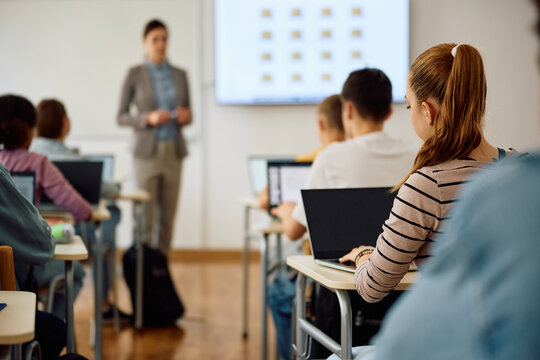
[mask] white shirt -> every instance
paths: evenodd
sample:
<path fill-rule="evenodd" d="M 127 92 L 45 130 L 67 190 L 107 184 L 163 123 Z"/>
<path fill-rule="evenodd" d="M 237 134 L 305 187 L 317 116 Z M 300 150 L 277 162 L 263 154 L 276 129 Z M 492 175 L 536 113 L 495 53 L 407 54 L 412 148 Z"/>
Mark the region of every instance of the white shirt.
<path fill-rule="evenodd" d="M 418 148 L 415 143 L 403 139 L 393 138 L 383 132 L 377 132 L 340 142 L 332 143 L 319 154 L 312 166 L 304 189 L 345 188 L 382 187 L 392 187 L 398 184 L 409 172 L 412 168 Z M 293 218 L 303 225 L 307 227 L 307 223 L 303 205 L 300 200 L 293 211 Z"/>

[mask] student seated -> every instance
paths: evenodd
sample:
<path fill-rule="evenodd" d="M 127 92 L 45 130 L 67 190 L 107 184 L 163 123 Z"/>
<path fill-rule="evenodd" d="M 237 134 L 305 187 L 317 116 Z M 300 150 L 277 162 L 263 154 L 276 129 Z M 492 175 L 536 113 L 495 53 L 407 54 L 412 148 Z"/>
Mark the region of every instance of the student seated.
<path fill-rule="evenodd" d="M 305 188 L 309 189 L 326 188 L 341 188 L 394 186 L 410 170 L 417 149 L 415 145 L 404 140 L 392 137 L 383 131 L 385 122 L 392 116 L 392 86 L 390 80 L 380 69 L 362 69 L 351 73 L 344 84 L 341 95 L 342 107 L 342 120 L 347 138 L 344 142 L 331 144 L 318 155 L 311 168 Z M 335 294 L 321 287 L 314 302 L 316 325 L 326 330 L 335 338 L 339 338 L 339 326 L 340 320 L 338 315 L 331 318 L 327 314 L 339 314 L 339 307 Z M 306 219 L 302 203 L 287 202 L 273 209 L 272 213 L 282 220 L 285 234 L 292 240 L 300 239 L 306 232 Z M 290 281 L 291 295 L 281 307 L 283 313 L 285 308 L 290 313 L 294 296 L 294 282 Z M 314 342 L 312 350 L 313 357 L 324 357 L 330 353 Z M 291 340 L 289 331 L 288 336 L 288 354 L 281 354 L 285 358 L 290 358 L 290 346 Z M 290 320 L 288 326 L 290 330 Z"/>
<path fill-rule="evenodd" d="M 341 101 L 339 95 L 333 95 L 326 98 L 318 105 L 317 112 L 317 133 L 321 146 L 312 152 L 310 153 L 300 155 L 295 158 L 295 162 L 313 162 L 319 153 L 329 145 L 335 142 L 340 142 L 345 140 L 345 134 L 342 121 L 341 120 Z M 269 206 L 269 195 L 268 186 L 265 186 L 261 191 L 258 197 L 258 207 L 263 210 L 268 210 Z"/>
<path fill-rule="evenodd" d="M 32 142 L 30 147 L 30 151 L 47 156 L 50 160 L 58 160 L 67 159 L 78 160 L 85 159 L 77 150 L 68 148 L 64 142 L 71 129 L 71 122 L 63 104 L 59 101 L 54 99 L 43 99 L 36 108 L 37 114 L 36 132 L 37 136 Z M 114 200 L 119 194 L 120 186 L 116 184 L 107 182 L 102 182 L 102 198 L 109 199 L 109 203 L 107 207 L 111 215 L 111 219 L 101 223 L 102 229 L 102 239 L 104 246 L 111 249 L 115 248 L 115 235 L 116 227 L 120 220 L 120 209 L 115 205 Z M 102 305 L 104 318 L 109 318 L 113 315 L 111 304 L 108 298 L 108 293 L 110 286 L 109 258 L 105 257 L 103 264 L 103 301 Z M 125 318 L 129 316 L 120 311 L 118 313 Z M 91 230 L 87 233 L 94 234 Z"/>
<path fill-rule="evenodd" d="M 42 218 L 37 210 L 18 190 L 12 180 L 8 170 L 0 163 L 0 218 L 0 245 L 6 245 L 13 248 L 14 263 L 32 266 L 42 266 L 49 263 L 54 254 L 54 243 L 49 226 Z M 42 356 L 44 360 L 57 358 L 66 343 L 66 327 L 62 320 L 52 314 L 37 311 L 36 315 L 35 332 L 35 338 L 40 344 Z M 35 117 L 33 106 L 26 100 L 18 97 L 0 96 L 0 130 L 5 121 L 13 117 Z M 7 133 L 0 131 L 0 144 L 5 144 Z"/>
<path fill-rule="evenodd" d="M 0 96 L 1 115 L 0 122 L 0 131 L 2 135 L 2 143 L 4 147 L 0 152 L 0 162 L 10 171 L 33 171 L 36 176 L 36 188 L 35 205 L 38 206 L 41 194 L 44 193 L 64 210 L 72 214 L 76 220 L 87 221 L 91 220 L 92 210 L 89 203 L 81 197 L 60 172 L 45 156 L 29 152 L 28 148 L 32 140 L 36 121 L 35 109 L 29 101 L 21 97 L 13 95 Z M 64 274 L 64 261 L 52 260 L 43 265 L 39 265 L 34 268 L 34 273 L 39 286 L 47 286 L 56 275 Z M 79 262 L 74 262 L 74 295 L 77 295 L 82 286 L 84 275 L 84 271 Z M 63 319 L 65 311 L 65 296 L 61 294 L 54 303 L 53 313 Z"/>
<path fill-rule="evenodd" d="M 410 263 L 414 261 L 422 268 L 424 260 L 431 256 L 430 246 L 441 232 L 454 231 L 445 225 L 448 219 L 448 211 L 458 199 L 458 191 L 473 173 L 505 157 L 508 151 L 493 146 L 484 138 L 482 128 L 487 89 L 483 63 L 479 52 L 471 45 L 441 44 L 427 50 L 417 57 L 410 70 L 406 90 L 406 99 L 409 106 L 412 125 L 423 143 L 416 157 L 413 168 L 401 183 L 390 214 L 376 243 L 376 248 L 363 247 L 355 248 L 341 259 L 354 261 L 357 267 L 355 277 L 357 292 L 368 302 L 377 302 L 384 298 L 400 281 L 408 271 Z"/>

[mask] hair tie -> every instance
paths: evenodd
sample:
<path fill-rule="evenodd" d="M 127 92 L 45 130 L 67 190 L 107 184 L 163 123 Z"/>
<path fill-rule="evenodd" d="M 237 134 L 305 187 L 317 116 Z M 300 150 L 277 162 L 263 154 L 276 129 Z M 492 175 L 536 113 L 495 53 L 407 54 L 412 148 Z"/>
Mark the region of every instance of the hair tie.
<path fill-rule="evenodd" d="M 457 50 L 457 49 L 460 45 L 459 44 L 455 46 L 451 51 L 452 56 L 455 58 Z"/>

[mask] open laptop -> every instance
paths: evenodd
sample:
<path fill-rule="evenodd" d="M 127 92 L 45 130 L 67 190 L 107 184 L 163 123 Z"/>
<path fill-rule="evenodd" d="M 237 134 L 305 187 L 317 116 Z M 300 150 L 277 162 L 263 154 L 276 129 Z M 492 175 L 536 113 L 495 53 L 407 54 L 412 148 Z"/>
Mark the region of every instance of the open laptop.
<path fill-rule="evenodd" d="M 311 163 L 307 162 L 301 162 L 277 160 L 270 160 L 267 164 L 267 174 L 269 193 L 269 211 L 273 208 L 284 202 L 291 201 L 298 202 L 302 200 L 300 190 L 305 186 L 311 167 Z"/>
<path fill-rule="evenodd" d="M 113 154 L 91 154 L 84 157 L 90 161 L 99 161 L 103 162 L 102 179 L 104 182 L 108 182 L 112 183 L 114 178 L 114 161 L 115 159 Z"/>
<path fill-rule="evenodd" d="M 13 171 L 15 172 L 11 172 L 11 176 L 15 185 L 20 192 L 30 203 L 35 204 L 36 179 L 35 172 L 27 171 L 19 172 Z"/>
<path fill-rule="evenodd" d="M 248 157 L 248 167 L 250 183 L 252 190 L 253 196 L 258 196 L 263 189 L 268 184 L 267 169 L 267 165 L 268 161 L 288 161 L 292 162 L 294 160 L 292 157 L 280 156 L 276 156 L 252 155 Z"/>
<path fill-rule="evenodd" d="M 101 161 L 92 161 L 84 160 L 74 161 L 71 160 L 67 161 L 53 161 L 53 163 L 60 171 L 69 182 L 82 197 L 89 202 L 93 209 L 96 209 L 99 205 L 101 191 L 103 164 Z M 43 194 L 40 201 L 39 210 L 43 212 L 54 212 L 63 210 L 44 194 Z"/>
<path fill-rule="evenodd" d="M 355 248 L 362 245 L 375 246 L 377 238 L 381 234 L 383 225 L 390 213 L 396 193 L 390 193 L 390 188 L 383 188 L 361 188 L 301 190 L 307 221 L 307 226 L 312 250 L 315 262 L 322 265 L 351 272 L 356 271 L 354 266 L 341 264 L 338 259 Z"/>

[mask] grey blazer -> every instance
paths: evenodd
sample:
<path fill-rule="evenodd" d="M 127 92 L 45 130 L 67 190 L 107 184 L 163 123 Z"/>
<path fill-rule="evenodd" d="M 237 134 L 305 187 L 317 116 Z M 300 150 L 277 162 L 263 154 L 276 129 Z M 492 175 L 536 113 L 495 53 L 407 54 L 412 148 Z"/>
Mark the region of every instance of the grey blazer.
<path fill-rule="evenodd" d="M 151 158 L 155 154 L 156 148 L 156 128 L 146 124 L 146 120 L 147 114 L 157 108 L 150 72 L 145 64 L 140 64 L 129 69 L 122 86 L 119 108 L 117 116 L 117 123 L 121 126 L 131 126 L 134 130 L 133 153 L 135 157 L 146 158 Z M 177 106 L 190 107 L 188 82 L 186 73 L 184 70 L 171 66 L 173 79 L 176 86 L 177 100 Z M 178 125 L 178 135 L 176 139 L 178 157 L 182 158 L 187 155 L 187 147 L 181 129 L 182 126 Z M 130 107 L 133 103 L 138 111 L 135 115 L 130 112 Z"/>

